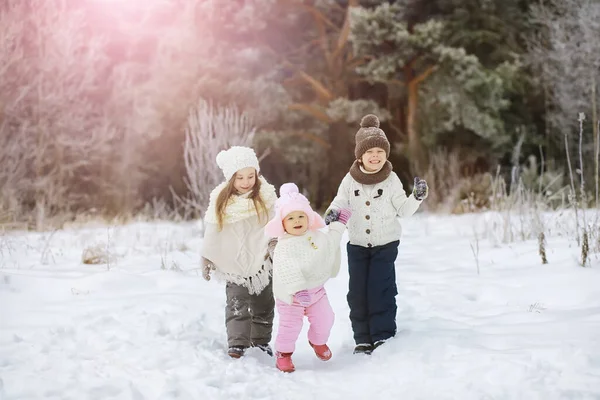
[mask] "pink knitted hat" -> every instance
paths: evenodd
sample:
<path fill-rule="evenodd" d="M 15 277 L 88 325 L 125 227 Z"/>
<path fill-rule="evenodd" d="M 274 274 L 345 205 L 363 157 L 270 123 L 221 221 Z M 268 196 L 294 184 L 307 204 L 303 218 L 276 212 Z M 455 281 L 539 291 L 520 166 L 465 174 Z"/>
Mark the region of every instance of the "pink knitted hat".
<path fill-rule="evenodd" d="M 268 222 L 265 228 L 265 234 L 269 237 L 282 237 L 285 233 L 282 220 L 290 213 L 294 211 L 303 211 L 308 217 L 308 229 L 313 231 L 325 227 L 325 223 L 322 217 L 317 213 L 313 211 L 307 198 L 299 193 L 298 187 L 293 183 L 284 183 L 280 189 L 280 195 L 275 204 L 275 215 L 273 219 Z"/>

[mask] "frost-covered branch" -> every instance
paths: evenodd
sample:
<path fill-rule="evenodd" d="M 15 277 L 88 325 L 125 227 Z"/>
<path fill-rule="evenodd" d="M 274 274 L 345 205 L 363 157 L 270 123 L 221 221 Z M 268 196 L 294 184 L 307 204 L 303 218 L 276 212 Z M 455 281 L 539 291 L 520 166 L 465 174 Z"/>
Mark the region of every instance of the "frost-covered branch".
<path fill-rule="evenodd" d="M 187 207 L 191 208 L 194 213 L 202 218 L 208 203 L 210 193 L 215 186 L 223 181 L 223 174 L 216 164 L 216 157 L 219 152 L 235 145 L 244 146 L 250 146 L 254 137 L 255 129 L 252 121 L 246 113 L 242 112 L 236 107 L 232 106 L 224 107 L 217 107 L 202 99 L 192 108 L 189 114 L 184 149 L 184 154 L 186 174 L 186 183 L 190 196 L 184 200 Z"/>

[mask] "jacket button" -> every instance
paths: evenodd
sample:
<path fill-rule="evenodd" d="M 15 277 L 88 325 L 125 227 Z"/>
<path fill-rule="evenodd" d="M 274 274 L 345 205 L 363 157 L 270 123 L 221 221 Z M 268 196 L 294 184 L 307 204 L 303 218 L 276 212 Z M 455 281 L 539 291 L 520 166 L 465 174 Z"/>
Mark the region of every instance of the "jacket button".
<path fill-rule="evenodd" d="M 370 220 L 370 216 L 368 215 L 365 216 L 366 220 Z"/>
<path fill-rule="evenodd" d="M 369 230 L 371 229 L 367 229 L 366 232 L 368 234 L 370 234 L 371 231 Z"/>
<path fill-rule="evenodd" d="M 366 203 L 364 203 L 368 206 L 370 206 L 370 201 L 366 201 Z"/>
<path fill-rule="evenodd" d="M 373 246 L 371 245 L 373 244 L 369 243 L 366 245 L 370 248 Z"/>

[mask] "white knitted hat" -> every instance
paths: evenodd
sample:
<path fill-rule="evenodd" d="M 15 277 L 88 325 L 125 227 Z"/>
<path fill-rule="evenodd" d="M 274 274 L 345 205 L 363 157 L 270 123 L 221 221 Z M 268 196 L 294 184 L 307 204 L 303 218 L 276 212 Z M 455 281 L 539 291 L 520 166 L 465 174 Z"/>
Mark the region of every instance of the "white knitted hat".
<path fill-rule="evenodd" d="M 235 173 L 241 169 L 248 167 L 252 167 L 256 169 L 257 173 L 260 171 L 258 160 L 254 150 L 252 148 L 239 146 L 232 146 L 230 149 L 219 152 L 216 158 L 217 165 L 222 170 L 226 180 L 230 180 Z"/>

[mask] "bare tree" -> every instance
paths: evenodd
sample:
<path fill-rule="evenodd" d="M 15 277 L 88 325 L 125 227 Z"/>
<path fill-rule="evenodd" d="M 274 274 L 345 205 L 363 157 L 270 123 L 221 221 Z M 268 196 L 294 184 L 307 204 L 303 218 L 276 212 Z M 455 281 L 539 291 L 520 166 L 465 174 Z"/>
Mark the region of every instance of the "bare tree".
<path fill-rule="evenodd" d="M 133 6 L 141 15 L 134 22 L 128 17 L 121 19 L 117 10 L 115 17 L 120 28 L 120 40 L 130 43 L 135 43 L 143 38 L 153 43 L 146 59 L 128 61 L 115 66 L 112 78 L 113 96 L 110 102 L 111 114 L 119 120 L 123 145 L 116 149 L 118 153 L 114 167 L 117 172 L 115 178 L 119 183 L 118 187 L 122 194 L 122 208 L 128 210 L 139 207 L 141 186 L 158 174 L 164 173 L 164 166 L 175 157 L 177 161 L 181 161 L 181 143 L 190 105 L 195 103 L 199 95 L 199 71 L 209 57 L 204 39 L 199 44 L 197 37 L 207 37 L 207 27 L 196 23 L 196 6 L 204 0 L 195 0 L 179 4 L 164 2 Z M 152 148 L 152 142 L 162 136 L 171 138 L 172 148 Z M 156 24 L 156 18 L 164 13 L 174 20 L 164 24 Z"/>
<path fill-rule="evenodd" d="M 22 205 L 21 193 L 22 187 L 28 186 L 27 177 L 27 166 L 26 162 L 28 158 L 25 148 L 19 140 L 19 135 L 10 135 L 9 130 L 6 126 L 7 122 L 0 122 L 0 224 L 8 222 L 16 222 L 21 213 L 21 203 Z"/>
<path fill-rule="evenodd" d="M 215 160 L 218 153 L 234 145 L 245 146 L 251 145 L 255 132 L 253 122 L 247 114 L 238 110 L 236 106 L 216 107 L 202 98 L 191 110 L 189 114 L 184 147 L 184 154 L 186 174 L 185 182 L 188 189 L 188 197 L 182 200 L 189 211 L 202 218 L 209 201 L 209 195 L 213 188 L 223 180 L 222 172 L 218 167 Z"/>
<path fill-rule="evenodd" d="M 96 208 L 118 212 L 131 212 L 141 203 L 140 188 L 155 168 L 148 160 L 147 150 L 149 142 L 175 125 L 182 129 L 188 105 L 197 97 L 190 89 L 197 66 L 189 61 L 201 62 L 198 51 L 192 51 L 193 22 L 188 18 L 194 7 L 188 6 L 177 10 L 179 19 L 188 23 L 174 23 L 153 31 L 149 18 L 142 17 L 136 23 L 117 20 L 116 24 L 132 37 L 122 36 L 123 43 L 135 43 L 135 36 L 156 38 L 158 49 L 150 60 L 134 61 L 109 59 L 103 32 L 89 28 L 84 5 L 76 9 L 63 0 L 8 0 L 0 5 L 0 201 L 0 214 L 28 220 L 38 228 L 42 228 L 47 217 Z M 174 45 L 182 37 L 186 45 Z M 147 13 L 161 11 L 145 8 Z"/>
<path fill-rule="evenodd" d="M 186 155 L 186 169 L 201 165 L 202 170 L 188 173 L 187 186 L 194 193 L 184 202 L 189 205 L 207 202 L 199 193 L 218 182 L 205 173 L 216 167 L 214 160 L 216 153 L 204 147 L 249 143 L 254 131 L 250 116 L 230 107 L 218 108 L 199 104 L 189 116 L 188 111 L 202 93 L 220 93 L 220 80 L 212 79 L 207 71 L 214 71 L 224 63 L 214 60 L 214 52 L 219 50 L 209 24 L 197 24 L 200 8 L 209 5 L 207 1 L 135 3 L 125 2 L 114 8 L 102 8 L 103 15 L 98 18 L 91 2 L 71 2 L 67 0 L 5 0 L 0 3 L 0 153 L 0 223 L 6 219 L 24 221 L 43 230 L 47 218 L 59 215 L 68 217 L 94 209 L 109 214 L 129 214 L 141 209 L 144 200 L 169 193 L 154 194 L 155 187 L 168 188 L 170 179 L 180 180 L 181 148 L 187 125 L 189 146 L 200 146 L 209 161 L 194 160 L 192 155 Z M 191 135 L 203 131 L 207 141 L 194 142 Z M 108 28 L 97 21 L 109 17 L 112 25 Z M 197 205 L 189 208 L 201 212 L 205 207 Z"/>
<path fill-rule="evenodd" d="M 93 97 L 97 93 L 102 71 L 106 64 L 102 52 L 103 43 L 100 39 L 85 37 L 83 15 L 69 9 L 64 1 L 56 0 L 47 1 L 33 0 L 25 1 L 7 0 L 0 16 L 0 24 L 3 28 L 0 40 L 0 102 L 3 106 L 0 129 L 0 134 L 9 145 L 2 147 L 0 159 L 9 157 L 13 171 L 3 168 L 3 198 L 8 192 L 13 198 L 17 192 L 19 201 L 36 209 L 36 227 L 42 228 L 43 220 L 49 212 L 66 211 L 77 201 L 80 194 L 73 184 L 86 175 L 82 171 L 89 171 L 95 160 L 109 153 L 105 146 L 111 139 L 101 121 L 106 117 L 94 107 Z"/>
<path fill-rule="evenodd" d="M 597 87 L 600 80 L 600 44 L 597 39 L 600 34 L 600 3 L 593 0 L 550 0 L 532 7 L 532 21 L 540 27 L 538 35 L 529 39 L 531 60 L 539 67 L 552 108 L 548 112 L 550 125 L 555 129 L 557 139 L 563 138 L 564 129 L 573 129 L 580 111 L 594 117 L 593 126 L 597 125 L 598 114 L 596 109 L 598 105 L 596 98 L 598 92 Z"/>

